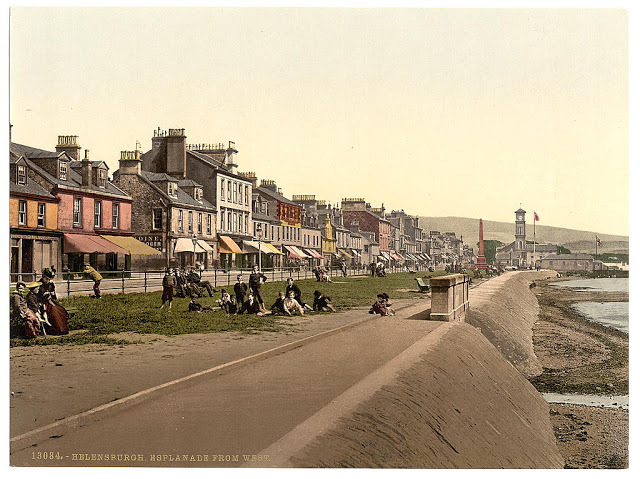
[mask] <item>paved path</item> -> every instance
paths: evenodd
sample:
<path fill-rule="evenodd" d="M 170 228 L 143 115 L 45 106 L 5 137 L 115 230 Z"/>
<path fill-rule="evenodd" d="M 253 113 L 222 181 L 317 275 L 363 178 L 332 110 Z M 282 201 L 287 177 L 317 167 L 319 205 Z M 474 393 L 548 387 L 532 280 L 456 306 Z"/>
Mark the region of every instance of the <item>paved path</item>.
<path fill-rule="evenodd" d="M 60 454 L 61 459 L 47 460 L 46 465 L 140 465 L 185 466 L 183 462 L 170 461 L 170 455 L 182 454 L 208 456 L 209 461 L 215 456 L 238 455 L 238 461 L 223 462 L 215 465 L 237 466 L 244 463 L 243 454 L 251 455 L 263 450 L 360 380 L 445 323 L 420 320 L 426 305 L 422 302 L 403 310 L 395 317 L 385 318 L 373 317 L 361 311 L 350 312 L 361 322 L 315 340 L 267 354 L 264 358 L 217 370 L 183 383 L 174 384 L 141 400 L 124 401 L 111 411 L 107 409 L 69 421 L 58 427 L 12 441 L 12 465 L 41 465 L 31 454 L 46 450 Z M 145 461 L 125 463 L 125 456 L 115 456 L 115 461 L 79 461 L 77 454 L 141 454 Z M 167 455 L 162 462 L 150 462 L 151 455 Z M 193 462 L 190 466 L 213 466 L 211 462 Z"/>

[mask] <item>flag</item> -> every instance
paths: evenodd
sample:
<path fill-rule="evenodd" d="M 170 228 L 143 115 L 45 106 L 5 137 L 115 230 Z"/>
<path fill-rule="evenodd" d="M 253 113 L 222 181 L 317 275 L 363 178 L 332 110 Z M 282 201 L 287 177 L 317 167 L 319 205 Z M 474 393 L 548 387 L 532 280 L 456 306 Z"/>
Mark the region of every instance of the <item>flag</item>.
<path fill-rule="evenodd" d="M 601 245 L 601 241 L 596 235 L 596 241 L 597 245 Z"/>
<path fill-rule="evenodd" d="M 534 221 L 540 221 L 539 217 L 535 211 L 534 212 Z"/>

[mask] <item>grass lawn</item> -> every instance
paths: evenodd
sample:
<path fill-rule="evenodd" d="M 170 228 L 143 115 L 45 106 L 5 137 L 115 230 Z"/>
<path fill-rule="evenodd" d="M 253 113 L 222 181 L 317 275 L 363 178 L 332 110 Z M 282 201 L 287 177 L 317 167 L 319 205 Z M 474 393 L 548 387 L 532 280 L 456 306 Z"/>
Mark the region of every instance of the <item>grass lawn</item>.
<path fill-rule="evenodd" d="M 260 331 L 275 331 L 281 329 L 277 317 L 269 316 L 244 315 L 232 316 L 219 311 L 204 313 L 188 313 L 189 298 L 174 298 L 172 311 L 158 309 L 161 303 L 161 291 L 145 293 L 107 294 L 98 300 L 85 296 L 73 296 L 59 300 L 66 307 L 79 310 L 69 322 L 70 330 L 85 330 L 72 335 L 40 337 L 32 339 L 11 338 L 11 346 L 100 343 L 107 344 L 124 344 L 129 342 L 109 337 L 108 334 L 126 332 L 168 335 L 230 331 L 243 331 L 249 333 Z M 393 299 L 414 298 L 419 295 L 414 277 L 426 275 L 430 276 L 446 274 L 442 271 L 431 272 L 389 274 L 386 278 L 362 277 L 333 278 L 335 283 L 319 283 L 312 279 L 295 281 L 302 291 L 302 299 L 312 306 L 314 290 L 319 289 L 324 295 L 332 298 L 334 306 L 338 311 L 360 306 L 368 306 L 374 302 L 376 294 L 386 291 Z M 287 282 L 266 282 L 262 288 L 267 309 L 272 305 L 279 291 L 284 291 Z M 221 297 L 218 292 L 213 298 L 207 296 L 197 300 L 204 306 L 217 306 L 216 301 Z M 311 314 L 330 314 L 326 313 L 306 313 Z M 232 285 L 228 291 L 232 292 Z"/>

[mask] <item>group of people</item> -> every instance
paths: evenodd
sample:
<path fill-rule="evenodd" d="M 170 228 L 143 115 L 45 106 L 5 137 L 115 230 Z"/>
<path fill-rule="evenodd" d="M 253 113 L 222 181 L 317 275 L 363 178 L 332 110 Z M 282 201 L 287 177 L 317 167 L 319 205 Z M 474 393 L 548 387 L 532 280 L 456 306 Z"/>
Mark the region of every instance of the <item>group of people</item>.
<path fill-rule="evenodd" d="M 302 293 L 300 289 L 294 282 L 293 278 L 288 278 L 285 290 L 278 293 L 278 297 L 267 311 L 262 292 L 262 286 L 267 280 L 266 276 L 260 272 L 258 266 L 253 266 L 249 279 L 248 284 L 244 282 L 242 274 L 237 275 L 237 281 L 233 287 L 233 295 L 225 289 L 221 289 L 221 298 L 217 301 L 218 307 L 203 306 L 199 303 L 195 294 L 191 296 L 191 300 L 188 307 L 189 312 L 196 312 L 200 313 L 221 310 L 228 314 L 235 315 L 239 314 L 274 315 L 291 315 L 295 313 L 302 315 L 307 311 L 311 310 L 329 312 L 335 312 L 331 298 L 324 296 L 318 289 L 314 293 L 314 299 L 313 306 L 309 306 L 302 298 Z M 163 305 L 171 292 L 169 285 L 165 287 L 163 281 Z"/>
<path fill-rule="evenodd" d="M 205 290 L 211 298 L 217 290 L 212 286 L 210 282 L 202 279 L 202 272 L 194 269 L 188 270 L 183 269 L 179 270 L 175 268 L 166 268 L 165 275 L 162 281 L 163 290 L 162 295 L 162 303 L 159 309 L 163 309 L 168 301 L 168 308 L 171 309 L 174 296 L 185 298 L 202 297 Z"/>
<path fill-rule="evenodd" d="M 371 263 L 370 263 L 369 267 L 371 276 L 374 277 L 385 277 L 386 275 L 385 267 L 384 263 L 380 261 L 376 262 L 375 261 Z"/>
<path fill-rule="evenodd" d="M 27 338 L 33 338 L 40 335 L 61 335 L 69 333 L 68 322 L 68 315 L 66 311 L 57 301 L 57 297 L 53 280 L 56 274 L 56 269 L 52 266 L 48 268 L 43 268 L 41 280 L 28 283 L 18 282 L 12 294 L 11 301 L 12 306 L 11 325 L 11 336 L 21 336 Z"/>
<path fill-rule="evenodd" d="M 368 314 L 378 314 L 381 316 L 391 316 L 395 315 L 395 311 L 392 309 L 389 295 L 386 293 L 381 293 L 376 296 L 376 302 L 372 306 Z"/>
<path fill-rule="evenodd" d="M 320 265 L 320 266 L 315 267 L 312 271 L 314 273 L 317 282 L 332 282 L 331 278 L 330 278 L 328 270 L 324 267 Z"/>

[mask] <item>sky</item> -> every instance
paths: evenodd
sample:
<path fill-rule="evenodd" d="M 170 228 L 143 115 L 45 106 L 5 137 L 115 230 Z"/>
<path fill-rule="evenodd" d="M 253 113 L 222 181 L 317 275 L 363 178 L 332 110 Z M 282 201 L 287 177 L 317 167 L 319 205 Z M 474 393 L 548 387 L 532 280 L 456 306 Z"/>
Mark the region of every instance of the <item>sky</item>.
<path fill-rule="evenodd" d="M 612 234 L 628 235 L 628 62 L 627 13 L 620 9 L 548 10 L 339 8 L 64 8 L 14 7 L 10 13 L 10 118 L 13 141 L 53 151 L 59 135 L 76 135 L 93 160 L 104 160 L 115 171 L 121 150 L 133 150 L 139 140 L 144 151 L 150 149 L 154 129 L 185 128 L 188 143 L 236 142 L 240 171 L 255 171 L 260 179 L 274 179 L 285 195 L 309 194 L 334 203 L 345 197 L 363 197 L 373 205 L 425 216 L 459 216 L 513 222 L 513 212 L 522 205 L 530 223 L 536 210 L 541 224 Z"/>

